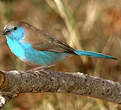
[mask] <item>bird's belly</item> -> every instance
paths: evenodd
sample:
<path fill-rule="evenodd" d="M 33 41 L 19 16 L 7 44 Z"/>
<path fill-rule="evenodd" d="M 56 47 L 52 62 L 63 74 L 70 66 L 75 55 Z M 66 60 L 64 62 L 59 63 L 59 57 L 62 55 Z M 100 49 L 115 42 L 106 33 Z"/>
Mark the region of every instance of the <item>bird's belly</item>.
<path fill-rule="evenodd" d="M 53 64 L 61 60 L 65 55 L 64 53 L 58 53 L 46 51 L 39 51 L 31 49 L 34 51 L 28 51 L 27 49 L 26 57 L 29 62 L 31 62 L 36 65 L 44 65 L 44 66 L 48 65 Z"/>
<path fill-rule="evenodd" d="M 58 62 L 56 61 L 60 61 L 65 55 L 65 53 L 60 53 L 45 51 L 40 51 L 36 50 L 33 48 L 32 48 L 30 44 L 16 41 L 17 40 L 7 40 L 7 42 L 9 46 L 9 47 L 12 52 L 13 53 L 20 59 L 25 62 L 29 62 L 36 65 L 48 65 Z"/>

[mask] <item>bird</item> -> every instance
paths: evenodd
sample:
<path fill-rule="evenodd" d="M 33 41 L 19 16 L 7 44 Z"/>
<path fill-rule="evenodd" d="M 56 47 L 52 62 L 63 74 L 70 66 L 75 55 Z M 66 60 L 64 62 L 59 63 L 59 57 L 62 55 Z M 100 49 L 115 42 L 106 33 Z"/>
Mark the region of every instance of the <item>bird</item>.
<path fill-rule="evenodd" d="M 104 54 L 91 51 L 79 50 L 73 48 L 63 41 L 60 40 L 47 33 L 42 30 L 39 29 L 34 26 L 33 26 L 26 22 L 22 21 L 11 21 L 6 25 L 5 26 L 2 35 L 4 35 L 6 37 L 7 43 L 12 53 L 16 56 L 21 60 L 26 63 L 26 62 L 35 65 L 46 66 L 55 64 L 60 61 L 67 56 L 75 55 L 80 56 L 80 55 L 96 57 L 109 59 L 116 60 L 117 60 L 117 58 Z"/>

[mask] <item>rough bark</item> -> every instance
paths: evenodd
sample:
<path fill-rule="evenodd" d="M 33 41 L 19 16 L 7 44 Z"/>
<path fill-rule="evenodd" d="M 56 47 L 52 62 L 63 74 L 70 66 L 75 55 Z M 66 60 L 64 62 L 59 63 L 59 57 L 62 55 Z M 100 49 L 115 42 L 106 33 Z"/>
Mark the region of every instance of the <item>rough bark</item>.
<path fill-rule="evenodd" d="M 4 105 L 6 100 L 7 101 L 8 101 L 17 94 L 24 93 L 40 93 L 44 92 L 59 93 L 69 93 L 86 96 L 94 97 L 107 100 L 107 101 L 111 101 L 118 104 L 121 104 L 121 85 L 120 83 L 109 80 L 107 80 L 100 78 L 92 76 L 85 75 L 82 73 L 76 72 L 78 73 L 70 73 L 46 71 L 42 70 L 38 72 L 24 72 L 12 71 L 6 72 L 0 71 L 0 89 L 1 93 L 0 102 L 0 106 Z"/>

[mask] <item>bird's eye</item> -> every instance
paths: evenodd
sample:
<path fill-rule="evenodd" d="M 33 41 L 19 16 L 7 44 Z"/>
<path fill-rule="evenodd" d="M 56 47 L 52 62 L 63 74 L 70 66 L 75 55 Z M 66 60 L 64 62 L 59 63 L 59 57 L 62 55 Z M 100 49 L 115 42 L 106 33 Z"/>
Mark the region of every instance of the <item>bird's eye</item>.
<path fill-rule="evenodd" d="M 17 30 L 17 27 L 14 27 L 14 30 Z"/>

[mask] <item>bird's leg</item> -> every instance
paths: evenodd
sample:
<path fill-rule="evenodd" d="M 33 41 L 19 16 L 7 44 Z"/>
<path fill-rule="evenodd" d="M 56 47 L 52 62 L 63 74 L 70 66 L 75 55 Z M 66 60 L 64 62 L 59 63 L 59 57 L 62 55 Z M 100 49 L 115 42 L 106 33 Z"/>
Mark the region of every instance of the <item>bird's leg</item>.
<path fill-rule="evenodd" d="M 31 69 L 30 69 L 25 72 L 32 72 L 42 70 L 50 68 L 54 66 L 55 65 L 50 65 L 46 66 L 41 66 Z"/>

